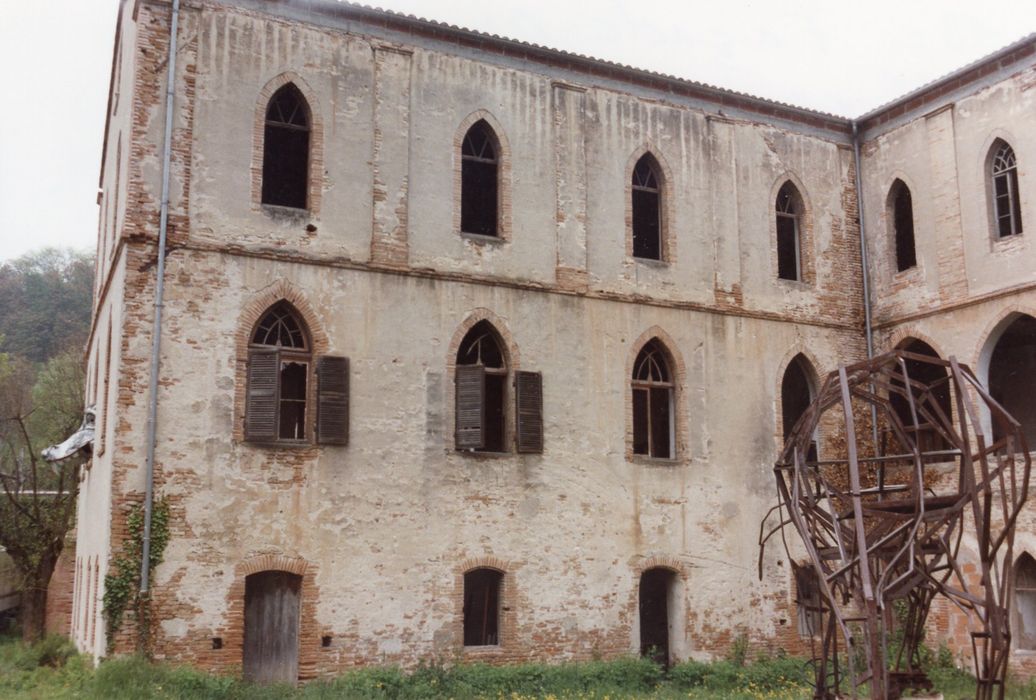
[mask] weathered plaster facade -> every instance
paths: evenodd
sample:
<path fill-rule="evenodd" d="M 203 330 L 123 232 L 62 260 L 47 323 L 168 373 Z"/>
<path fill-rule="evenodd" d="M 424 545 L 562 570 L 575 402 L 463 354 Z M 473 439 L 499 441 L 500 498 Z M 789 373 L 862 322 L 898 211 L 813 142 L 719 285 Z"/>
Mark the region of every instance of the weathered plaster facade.
<path fill-rule="evenodd" d="M 785 368 L 801 352 L 818 376 L 867 354 L 852 125 L 836 117 L 336 2 L 272 3 L 259 0 L 184 0 L 180 9 L 171 169 L 170 220 L 158 403 L 155 493 L 171 505 L 171 540 L 153 581 L 156 655 L 230 673 L 242 664 L 245 576 L 276 569 L 302 577 L 298 677 L 306 679 L 362 664 L 403 663 L 440 656 L 498 661 L 606 657 L 639 652 L 638 576 L 654 566 L 675 571 L 669 640 L 674 658 L 712 658 L 743 633 L 754 646 L 800 650 L 790 565 L 775 548 L 768 549 L 762 582 L 756 576 L 758 524 L 774 501 L 771 468 L 783 433 L 780 390 Z M 1036 313 L 1033 254 L 1025 240 L 991 244 L 980 160 L 995 134 L 1008 134 L 1021 162 L 1023 218 L 1036 226 L 1036 196 L 1026 169 L 1036 158 L 1032 129 L 1033 41 L 999 75 L 985 76 L 943 110 L 915 107 L 893 125 L 880 112 L 862 121 L 865 207 L 878 347 L 911 332 L 979 367 L 983 344 L 1008 308 Z M 102 179 L 95 318 L 90 344 L 88 402 L 98 403 L 98 446 L 81 487 L 72 632 L 80 648 L 101 656 L 108 642 L 100 613 L 104 574 L 125 539 L 127 509 L 142 499 L 170 5 L 166 0 L 125 0 L 120 13 Z M 243 439 L 249 335 L 263 311 L 284 299 L 307 325 L 313 352 L 350 358 L 349 446 L 260 446 Z M 471 454 L 454 450 L 454 378 L 458 348 L 467 328 L 488 319 L 500 334 L 509 369 L 543 373 L 543 454 Z M 307 210 L 285 211 L 261 204 L 264 114 L 270 95 L 289 81 L 301 91 L 312 112 Z M 630 376 L 638 349 L 654 337 L 665 345 L 673 361 L 675 457 L 663 461 L 633 454 Z M 490 124 L 500 141 L 500 234 L 493 238 L 460 232 L 460 142 L 479 118 Z M 662 173 L 662 262 L 632 257 L 629 178 L 637 159 L 650 151 Z M 463 573 L 481 565 L 503 572 L 499 645 L 463 646 Z M 895 176 L 913 187 L 920 267 L 906 274 L 889 272 L 884 193 Z M 778 280 L 774 197 L 789 179 L 801 193 L 801 281 Z M 135 630 L 127 623 L 113 648 L 132 649 Z"/>

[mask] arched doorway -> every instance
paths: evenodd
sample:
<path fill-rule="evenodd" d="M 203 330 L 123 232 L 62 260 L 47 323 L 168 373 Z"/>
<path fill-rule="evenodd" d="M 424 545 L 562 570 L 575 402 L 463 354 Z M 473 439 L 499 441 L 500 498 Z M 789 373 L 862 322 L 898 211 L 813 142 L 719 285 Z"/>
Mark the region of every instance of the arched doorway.
<path fill-rule="evenodd" d="M 245 680 L 260 683 L 296 683 L 298 675 L 298 650 L 300 615 L 301 577 L 284 571 L 264 571 L 247 576 L 245 580 L 245 607 L 243 661 L 243 673 Z"/>
<path fill-rule="evenodd" d="M 1036 650 L 1036 561 L 1027 553 L 1023 553 L 1017 560 L 1015 567 L 1015 576 L 1013 614 L 1014 641 L 1016 649 Z"/>
<path fill-rule="evenodd" d="M 785 441 L 791 433 L 793 428 L 812 402 L 815 395 L 813 378 L 815 374 L 809 362 L 802 354 L 798 354 L 792 360 L 786 369 L 782 379 L 781 388 L 781 405 L 783 436 Z M 814 433 L 806 457 L 807 461 L 816 461 L 818 453 L 818 442 L 816 433 Z"/>
<path fill-rule="evenodd" d="M 676 573 L 669 569 L 660 567 L 644 570 L 640 577 L 639 596 L 640 640 L 640 654 L 666 666 L 670 664 L 674 613 L 678 610 L 675 599 L 676 585 Z"/>
<path fill-rule="evenodd" d="M 1020 423 L 1030 450 L 1036 443 L 1036 398 L 1034 394 L 1036 375 L 1036 317 L 1020 314 L 1010 321 L 997 340 L 989 360 L 988 384 L 990 395 Z M 997 425 L 993 425 L 993 440 L 1001 439 Z"/>
<path fill-rule="evenodd" d="M 907 373 L 910 379 L 932 387 L 930 400 L 918 406 L 918 424 L 915 428 L 908 399 L 897 393 L 890 393 L 890 403 L 908 435 L 914 434 L 921 452 L 925 452 L 949 449 L 950 445 L 923 413 L 934 414 L 941 412 L 947 420 L 952 420 L 952 407 L 947 368 L 912 358 L 906 358 L 905 363 Z M 900 343 L 896 348 L 913 354 L 940 359 L 938 353 L 929 345 L 923 341 L 913 338 L 908 338 Z M 904 387 L 903 383 L 894 379 L 893 386 Z M 915 395 L 915 403 L 921 398 Z"/>

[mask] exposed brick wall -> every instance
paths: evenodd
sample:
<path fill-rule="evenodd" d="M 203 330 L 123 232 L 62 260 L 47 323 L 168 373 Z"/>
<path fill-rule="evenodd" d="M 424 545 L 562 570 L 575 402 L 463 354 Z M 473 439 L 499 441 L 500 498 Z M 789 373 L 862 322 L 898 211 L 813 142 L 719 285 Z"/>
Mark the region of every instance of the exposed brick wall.
<path fill-rule="evenodd" d="M 67 636 L 71 635 L 75 579 L 76 554 L 75 539 L 68 538 L 59 557 L 48 586 L 47 596 L 46 619 L 45 625 L 47 632 Z"/>

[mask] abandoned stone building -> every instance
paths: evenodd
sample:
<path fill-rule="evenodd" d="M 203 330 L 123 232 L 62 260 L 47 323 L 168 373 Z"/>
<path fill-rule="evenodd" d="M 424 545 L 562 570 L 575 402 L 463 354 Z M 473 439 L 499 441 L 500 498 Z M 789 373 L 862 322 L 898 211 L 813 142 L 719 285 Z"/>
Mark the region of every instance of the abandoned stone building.
<path fill-rule="evenodd" d="M 759 525 L 774 500 L 772 467 L 781 443 L 823 374 L 875 351 L 906 346 L 971 364 L 1036 441 L 1036 253 L 1028 227 L 1036 226 L 1036 35 L 853 120 L 419 19 L 329 0 L 123 0 L 118 20 L 102 166 L 94 318 L 88 352 L 87 403 L 96 405 L 96 438 L 81 484 L 70 632 L 80 648 L 97 656 L 134 647 L 137 630 L 129 616 L 115 635 L 104 623 L 104 580 L 132 536 L 129 520 L 143 502 L 169 508 L 162 562 L 148 571 L 155 655 L 256 679 L 308 679 L 363 664 L 412 664 L 433 658 L 489 661 L 560 660 L 648 653 L 671 659 L 716 657 L 742 634 L 754 647 L 800 651 L 808 646 L 810 616 L 797 611 L 795 564 L 771 547 L 757 576 Z M 1019 534 L 1016 655 L 1036 652 L 1036 517 Z M 955 617 L 939 610 L 932 631 L 954 640 Z"/>

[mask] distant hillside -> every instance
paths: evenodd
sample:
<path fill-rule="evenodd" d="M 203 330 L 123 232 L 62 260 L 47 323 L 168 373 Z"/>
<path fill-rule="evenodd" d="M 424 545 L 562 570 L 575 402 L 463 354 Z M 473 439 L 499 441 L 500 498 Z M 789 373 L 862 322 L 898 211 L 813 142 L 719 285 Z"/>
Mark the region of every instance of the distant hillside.
<path fill-rule="evenodd" d="M 46 248 L 0 264 L 0 352 L 21 356 L 33 362 L 44 362 L 65 350 L 83 348 L 90 326 L 94 267 L 93 256 L 65 249 Z"/>

